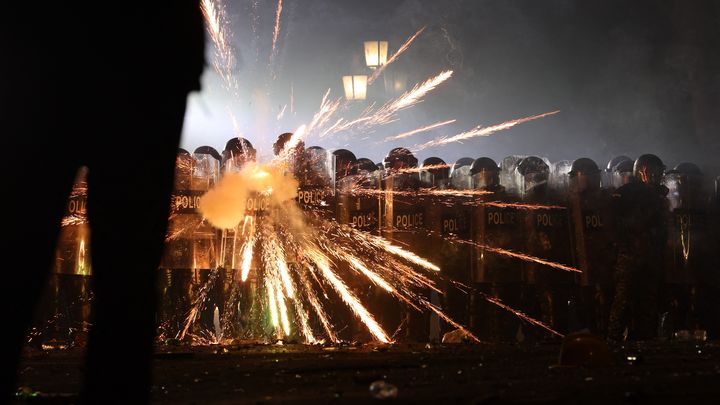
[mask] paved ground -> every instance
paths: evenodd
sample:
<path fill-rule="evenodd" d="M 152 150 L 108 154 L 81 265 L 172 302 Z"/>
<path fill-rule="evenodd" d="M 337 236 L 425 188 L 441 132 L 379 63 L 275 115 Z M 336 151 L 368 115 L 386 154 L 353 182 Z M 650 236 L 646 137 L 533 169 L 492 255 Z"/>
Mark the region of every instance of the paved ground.
<path fill-rule="evenodd" d="M 168 346 L 159 348 L 155 358 L 154 400 L 159 403 L 189 403 L 344 402 L 363 403 L 375 400 L 368 387 L 375 381 L 384 381 L 397 388 L 397 400 L 411 402 L 454 402 L 492 404 L 501 403 L 570 403 L 585 404 L 634 403 L 672 403 L 677 404 L 720 403 L 720 342 L 693 343 L 660 342 L 620 347 L 613 350 L 615 366 L 596 368 L 554 368 L 560 348 L 559 343 L 515 345 L 373 346 L 248 345 L 196 347 Z M 73 402 L 80 387 L 82 351 L 77 350 L 28 352 L 21 368 L 20 384 L 29 392 L 39 391 L 41 395 L 20 401 L 31 403 Z M 636 356 L 639 360 L 629 365 L 628 356 Z"/>

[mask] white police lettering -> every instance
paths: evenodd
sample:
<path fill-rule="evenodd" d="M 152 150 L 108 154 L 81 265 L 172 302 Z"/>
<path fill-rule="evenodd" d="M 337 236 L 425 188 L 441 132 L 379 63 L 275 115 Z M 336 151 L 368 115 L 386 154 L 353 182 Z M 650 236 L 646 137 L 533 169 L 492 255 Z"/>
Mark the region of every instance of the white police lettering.
<path fill-rule="evenodd" d="M 175 195 L 175 205 L 176 209 L 195 209 L 199 206 L 200 197 L 199 195 Z"/>
<path fill-rule="evenodd" d="M 395 216 L 395 228 L 423 227 L 423 213 L 409 213 L 405 214 L 400 214 Z"/>
<path fill-rule="evenodd" d="M 444 219 L 443 222 L 443 232 L 445 233 L 449 233 L 458 232 L 459 230 L 458 222 L 457 218 L 454 218 L 450 219 Z"/>
<path fill-rule="evenodd" d="M 377 220 L 374 212 L 366 213 L 359 212 L 351 216 L 351 222 L 352 226 L 356 228 L 363 229 L 370 227 L 376 224 Z"/>
<path fill-rule="evenodd" d="M 585 217 L 585 224 L 586 228 L 595 228 L 593 229 L 602 228 L 603 226 L 602 220 L 599 214 L 586 214 Z"/>
<path fill-rule="evenodd" d="M 68 213 L 72 215 L 84 215 L 86 212 L 86 208 L 87 200 L 83 196 L 78 198 L 73 198 L 69 200 L 68 205 Z"/>
<path fill-rule="evenodd" d="M 684 214 L 678 214 L 677 217 L 677 221 L 679 225 L 684 226 L 688 226 L 690 223 L 690 215 L 686 213 L 682 213 Z"/>
<path fill-rule="evenodd" d="M 318 189 L 312 190 L 300 190 L 298 193 L 298 203 L 305 205 L 315 206 L 316 205 L 323 205 L 325 197 L 324 190 Z"/>
<path fill-rule="evenodd" d="M 492 211 L 487 213 L 489 214 L 487 219 L 489 224 L 494 225 L 515 224 L 516 220 L 516 212 L 510 212 Z"/>
<path fill-rule="evenodd" d="M 254 196 L 256 197 L 249 197 L 246 203 L 246 211 L 254 213 L 254 212 L 265 211 L 269 210 L 270 202 L 269 198 L 264 197 L 260 197 Z"/>
<path fill-rule="evenodd" d="M 549 227 L 562 226 L 562 221 L 560 214 L 541 213 L 537 213 L 536 216 L 536 225 L 539 226 Z"/>

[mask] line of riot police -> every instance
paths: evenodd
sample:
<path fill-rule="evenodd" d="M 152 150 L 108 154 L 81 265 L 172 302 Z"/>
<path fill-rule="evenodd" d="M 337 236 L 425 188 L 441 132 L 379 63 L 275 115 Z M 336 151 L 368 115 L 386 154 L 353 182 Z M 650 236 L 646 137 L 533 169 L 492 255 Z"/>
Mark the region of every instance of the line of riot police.
<path fill-rule="evenodd" d="M 509 156 L 498 164 L 489 157 L 463 158 L 451 164 L 433 156 L 420 163 L 407 148 L 394 148 L 378 165 L 345 149 L 329 151 L 317 146 L 307 148 L 301 143 L 288 153 L 289 169 L 299 181 L 298 205 L 320 216 L 388 239 L 438 264 L 442 268 L 441 294 L 429 290 L 416 292 L 485 341 L 514 341 L 546 339 L 552 336 L 495 304 L 496 299 L 561 333 L 585 329 L 617 340 L 668 337 L 681 330 L 706 330 L 711 338 L 720 333 L 720 316 L 716 310 L 720 293 L 718 248 L 712 248 L 717 236 L 720 212 L 717 185 L 712 198 L 702 190 L 702 174 L 695 164 L 683 163 L 668 171 L 655 155 L 643 155 L 634 161 L 623 156 L 611 160 L 604 171 L 588 158 L 554 163 L 535 156 Z M 161 286 L 158 319 L 168 338 L 210 329 L 216 336 L 249 337 L 264 332 L 258 280 L 252 277 L 240 286 L 236 281 L 242 259 L 240 229 L 219 231 L 211 227 L 196 209 L 198 197 L 217 183 L 224 173 L 240 170 L 247 162 L 255 160 L 255 151 L 248 140 L 233 137 L 221 154 L 209 146 L 179 152 L 166 251 L 160 266 Z M 436 317 L 399 302 L 383 291 L 356 280 L 348 282 L 386 330 L 396 331 L 395 340 L 420 341 L 437 340 L 452 328 Z M 72 258 L 73 274 L 91 274 L 85 263 L 89 250 L 86 230 L 67 237 L 75 248 L 64 255 Z M 348 319 L 346 339 L 361 340 L 369 338 L 340 304 L 330 312 Z M 265 207 L 260 199 L 247 204 L 258 221 L 262 218 Z M 281 134 L 273 148 L 278 155 L 292 134 Z M 574 272 L 551 267 L 547 261 L 579 269 Z M 196 318 L 188 331 L 187 320 L 191 314 Z M 57 263 L 70 263 L 64 256 Z M 79 203 L 71 198 L 69 208 Z M 218 317 L 224 320 L 218 329 Z"/>

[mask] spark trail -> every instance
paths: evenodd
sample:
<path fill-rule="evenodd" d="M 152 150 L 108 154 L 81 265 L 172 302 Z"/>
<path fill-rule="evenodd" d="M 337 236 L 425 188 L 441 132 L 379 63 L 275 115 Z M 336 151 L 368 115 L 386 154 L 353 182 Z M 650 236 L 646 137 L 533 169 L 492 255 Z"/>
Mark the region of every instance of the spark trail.
<path fill-rule="evenodd" d="M 500 299 L 486 295 L 487 294 L 480 293 L 485 300 L 513 314 L 519 318 L 531 324 L 539 327 L 549 332 L 554 335 L 562 338 L 564 335 L 556 331 L 547 325 L 527 315 L 521 311 L 515 309 L 503 303 Z"/>
<path fill-rule="evenodd" d="M 275 21 L 272 40 L 272 47 L 271 58 L 277 55 L 277 45 L 280 32 L 281 28 L 281 16 L 283 8 L 283 0 L 278 0 L 275 17 Z"/>
<path fill-rule="evenodd" d="M 388 141 L 397 140 L 409 137 L 416 134 L 424 132 L 444 126 L 456 122 L 455 118 L 450 120 L 444 121 L 439 122 L 426 126 L 402 133 L 397 135 L 385 138 L 384 141 Z"/>
<path fill-rule="evenodd" d="M 423 33 L 427 26 L 424 26 L 404 42 L 392 56 L 388 59 L 386 63 L 378 67 L 368 79 L 368 85 L 372 84 L 380 75 L 384 70 L 387 66 L 394 62 L 400 55 L 406 51 L 415 40 L 418 37 Z"/>
<path fill-rule="evenodd" d="M 471 138 L 488 136 L 494 133 L 511 128 L 517 125 L 549 116 L 559 113 L 560 110 L 512 120 L 488 127 L 479 126 L 471 130 L 449 137 L 442 137 L 413 147 L 412 150 L 416 152 L 432 147 L 445 145 L 450 143 L 463 141 Z"/>

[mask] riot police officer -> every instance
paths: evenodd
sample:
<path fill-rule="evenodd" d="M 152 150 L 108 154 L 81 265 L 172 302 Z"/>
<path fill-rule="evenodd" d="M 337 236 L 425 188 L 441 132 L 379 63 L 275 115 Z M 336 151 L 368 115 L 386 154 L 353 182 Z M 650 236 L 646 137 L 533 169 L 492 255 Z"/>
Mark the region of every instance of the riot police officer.
<path fill-rule="evenodd" d="M 668 259 L 666 263 L 665 285 L 663 297 L 664 325 L 670 331 L 697 329 L 700 327 L 697 310 L 697 289 L 709 284 L 711 280 L 701 280 L 705 275 L 703 271 L 707 255 L 707 227 L 706 196 L 702 189 L 702 173 L 696 164 L 686 162 L 678 165 L 665 175 L 664 184 L 669 189 L 668 198 L 672 217 L 668 220 L 669 232 Z"/>
<path fill-rule="evenodd" d="M 581 158 L 574 161 L 570 173 L 570 193 L 569 204 L 574 239 L 575 261 L 582 272 L 579 278 L 578 305 L 578 326 L 587 329 L 596 334 L 605 335 L 607 331 L 607 323 L 612 292 L 611 275 L 615 256 L 612 235 L 610 212 L 610 195 L 606 190 L 601 188 L 601 172 L 595 162 L 588 158 Z"/>
<path fill-rule="evenodd" d="M 303 162 L 305 146 L 304 142 L 301 139 L 292 150 L 288 151 L 286 159 L 288 166 L 288 172 L 292 173 L 298 180 L 301 176 L 301 171 L 303 168 Z M 279 156 L 287 143 L 292 138 L 293 133 L 287 132 L 279 135 L 276 141 L 273 145 L 273 151 L 275 156 Z"/>
<path fill-rule="evenodd" d="M 407 245 L 413 252 L 420 253 L 417 248 L 427 239 L 425 206 L 412 196 L 404 194 L 416 192 L 420 185 L 418 172 L 414 171 L 408 171 L 418 167 L 418 159 L 406 148 L 399 147 L 391 150 L 382 162 L 386 172 L 382 182 L 385 193 L 382 217 L 382 234 L 386 239 Z M 406 319 L 405 333 L 398 338 L 412 342 L 422 342 L 427 341 L 429 334 L 429 316 L 425 313 L 419 313 L 405 304 L 401 304 L 402 310 L 391 298 L 388 307 L 394 309 L 383 314 L 383 325 L 386 330 L 396 330 L 402 321 L 401 317 Z"/>
<path fill-rule="evenodd" d="M 613 215 L 615 222 L 615 233 L 614 238 L 617 244 L 617 257 L 614 267 L 614 296 L 610 314 L 608 335 L 611 340 L 619 340 L 626 336 L 633 339 L 643 340 L 657 336 L 658 316 L 658 296 L 663 277 L 662 271 L 667 241 L 667 218 L 668 206 L 666 198 L 668 189 L 661 184 L 665 166 L 658 156 L 646 154 L 636 158 L 633 169 L 634 181 L 617 189 L 613 195 Z"/>
<path fill-rule="evenodd" d="M 519 308 L 522 290 L 521 263 L 516 259 L 496 254 L 485 247 L 506 249 L 516 251 L 524 251 L 524 224 L 517 208 L 499 205 L 479 204 L 473 208 L 472 231 L 474 240 L 479 246 L 473 250 L 472 267 L 472 287 L 469 307 L 471 328 L 481 339 L 506 342 L 515 341 L 522 324 L 516 316 L 486 301 L 483 296 L 491 296 L 514 308 Z M 486 156 L 474 160 L 470 171 L 473 189 L 492 192 L 482 200 L 503 203 L 515 202 L 505 192 L 504 187 L 500 183 L 500 169 L 494 161 Z"/>
<path fill-rule="evenodd" d="M 422 161 L 421 168 L 426 169 L 420 171 L 420 180 L 421 186 L 425 188 L 444 189 L 448 187 L 450 175 L 450 167 L 445 162 L 445 161 L 438 157 L 430 157 Z"/>
<path fill-rule="evenodd" d="M 334 189 L 335 185 L 334 181 L 335 175 L 333 165 L 334 155 L 325 149 L 319 146 L 311 146 L 305 150 L 299 179 L 298 202 L 300 207 L 308 212 L 326 219 L 334 218 L 335 214 L 335 196 Z"/>
<path fill-rule="evenodd" d="M 462 324 L 466 324 L 464 317 L 464 292 L 458 290 L 454 283 L 458 282 L 465 283 L 463 271 L 463 248 L 448 238 L 458 237 L 459 227 L 464 225 L 462 216 L 458 208 L 461 202 L 457 197 L 432 195 L 419 197 L 417 201 L 425 206 L 425 224 L 430 234 L 423 240 L 418 241 L 420 251 L 426 252 L 427 258 L 436 263 L 442 263 L 442 279 L 440 283 L 443 293 L 441 298 L 435 291 L 431 292 L 431 302 L 441 307 L 451 318 Z M 424 160 L 420 168 L 419 176 L 421 186 L 426 189 L 446 189 L 450 187 L 451 168 L 439 157 L 431 157 Z M 430 340 L 439 340 L 440 334 L 448 331 L 447 325 L 441 325 L 437 316 L 433 313 L 430 317 Z M 460 177 L 456 170 L 456 179 Z"/>
<path fill-rule="evenodd" d="M 247 163 L 256 161 L 256 151 L 251 143 L 247 139 L 239 137 L 234 137 L 227 141 L 225 148 L 222 153 L 221 168 L 221 172 L 225 173 L 229 171 L 235 172 L 240 171 Z"/>
<path fill-rule="evenodd" d="M 602 184 L 603 188 L 610 190 L 615 189 L 626 183 L 622 180 L 632 176 L 632 166 L 634 162 L 631 158 L 624 155 L 619 155 L 608 161 L 606 168 L 603 173 Z M 618 177 L 619 173 L 629 173 L 629 176 Z M 618 169 L 621 164 L 623 164 L 622 171 L 619 172 Z M 628 161 L 630 166 L 628 170 L 627 167 Z"/>
<path fill-rule="evenodd" d="M 531 156 L 521 160 L 517 167 L 523 202 L 540 206 L 521 212 L 524 217 L 527 253 L 545 260 L 568 264 L 571 258 L 570 240 L 567 209 L 542 207 L 542 205 L 556 205 L 561 202 L 551 196 L 548 182 L 549 178 L 549 166 L 542 158 Z M 523 262 L 523 274 L 525 285 L 524 308 L 547 324 L 562 332 L 568 330 L 570 311 L 568 304 L 572 299 L 571 295 L 574 278 L 572 274 L 533 262 Z"/>

